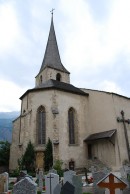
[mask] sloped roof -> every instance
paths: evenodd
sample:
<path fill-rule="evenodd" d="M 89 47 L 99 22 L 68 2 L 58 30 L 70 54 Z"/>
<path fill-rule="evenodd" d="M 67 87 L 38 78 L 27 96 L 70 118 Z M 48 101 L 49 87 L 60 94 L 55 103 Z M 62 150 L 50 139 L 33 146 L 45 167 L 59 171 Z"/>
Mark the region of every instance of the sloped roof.
<path fill-rule="evenodd" d="M 121 97 L 128 99 L 130 99 L 130 97 L 124 96 L 120 94 L 111 92 L 98 90 L 94 89 L 82 88 L 80 88 L 81 90 L 89 92 L 89 91 L 96 92 L 110 94 L 108 95 L 113 95 Z"/>
<path fill-rule="evenodd" d="M 110 138 L 115 134 L 116 130 L 117 129 L 112 129 L 112 130 L 101 132 L 92 134 L 87 137 L 84 141 L 85 142 L 97 140 L 103 139 L 107 139 Z"/>
<path fill-rule="evenodd" d="M 53 21 L 53 17 L 52 15 L 50 30 L 47 44 L 45 52 L 43 61 L 41 66 L 39 74 L 44 68 L 48 67 L 58 70 L 62 71 L 69 74 L 69 71 L 65 70 L 67 69 L 62 65 L 61 61 L 58 47 L 56 38 L 54 26 Z"/>
<path fill-rule="evenodd" d="M 86 93 L 78 88 L 72 85 L 73 84 L 69 84 L 62 82 L 58 82 L 60 81 L 49 79 L 51 80 L 49 80 L 42 84 L 32 89 L 26 91 L 20 98 L 21 100 L 27 93 L 32 92 L 34 92 L 39 90 L 40 92 L 40 90 L 55 89 L 63 91 L 77 94 L 87 96 L 90 94 Z"/>

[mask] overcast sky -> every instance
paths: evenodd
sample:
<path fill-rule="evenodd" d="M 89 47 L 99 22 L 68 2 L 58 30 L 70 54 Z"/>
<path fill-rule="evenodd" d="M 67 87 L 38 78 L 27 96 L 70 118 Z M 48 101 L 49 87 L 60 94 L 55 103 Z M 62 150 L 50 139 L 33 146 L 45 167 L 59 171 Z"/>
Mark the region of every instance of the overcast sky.
<path fill-rule="evenodd" d="M 57 40 L 61 58 L 63 64 L 71 74 L 71 84 L 81 88 L 101 90 L 113 92 L 130 97 L 130 25 L 130 0 L 0 0 L 0 111 L 19 111 L 21 102 L 19 98 L 26 90 L 35 87 L 35 77 L 39 71 L 43 58 L 50 28 L 51 16 L 50 10 L 55 7 L 54 16 L 54 23 Z"/>

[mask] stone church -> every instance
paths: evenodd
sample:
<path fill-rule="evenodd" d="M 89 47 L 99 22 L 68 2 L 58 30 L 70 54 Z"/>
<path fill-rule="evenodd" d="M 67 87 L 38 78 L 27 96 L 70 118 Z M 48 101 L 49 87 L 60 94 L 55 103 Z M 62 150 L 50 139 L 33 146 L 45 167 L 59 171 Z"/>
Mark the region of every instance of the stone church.
<path fill-rule="evenodd" d="M 26 91 L 20 98 L 21 100 L 21 111 L 20 116 L 13 121 L 13 127 L 12 142 L 10 154 L 10 170 L 16 169 L 17 165 L 17 161 L 25 151 L 28 143 L 31 140 L 35 148 L 36 156 L 36 168 L 44 168 L 44 163 L 43 158 L 46 144 L 49 138 L 51 139 L 53 146 L 53 155 L 54 161 L 58 159 L 63 161 L 63 168 L 72 168 L 77 169 L 86 167 L 90 161 L 97 160 L 105 164 L 115 170 L 120 168 L 124 162 L 130 162 L 130 119 L 130 98 L 118 94 L 95 90 L 77 88 L 70 83 L 70 73 L 62 64 L 59 52 L 54 28 L 53 15 L 52 16 L 49 35 L 43 60 L 41 67 L 35 79 L 35 87 Z"/>

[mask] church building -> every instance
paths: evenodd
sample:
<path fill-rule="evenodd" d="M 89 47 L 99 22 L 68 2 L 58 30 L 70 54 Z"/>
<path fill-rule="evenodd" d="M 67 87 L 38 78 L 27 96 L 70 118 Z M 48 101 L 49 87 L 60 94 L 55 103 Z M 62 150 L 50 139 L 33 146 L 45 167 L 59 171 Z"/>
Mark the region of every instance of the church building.
<path fill-rule="evenodd" d="M 52 16 L 49 35 L 43 60 L 41 67 L 35 79 L 35 87 L 26 91 L 20 98 L 21 102 L 21 109 L 20 116 L 14 120 L 13 125 L 12 144 L 10 154 L 10 171 L 16 169 L 18 165 L 17 161 L 25 152 L 28 142 L 31 141 L 34 145 L 36 156 L 36 168 L 44 168 L 44 162 L 43 158 L 46 144 L 49 138 L 51 139 L 53 147 L 53 160 L 63 160 L 63 168 L 80 169 L 89 166 L 87 165 L 96 159 L 114 170 L 119 169 L 123 163 L 130 161 L 130 102 L 130 98 L 118 94 L 90 89 L 82 89 L 76 87 L 70 83 L 70 73 L 64 66 L 61 61 L 57 42 L 55 32 L 53 20 L 53 13 Z"/>

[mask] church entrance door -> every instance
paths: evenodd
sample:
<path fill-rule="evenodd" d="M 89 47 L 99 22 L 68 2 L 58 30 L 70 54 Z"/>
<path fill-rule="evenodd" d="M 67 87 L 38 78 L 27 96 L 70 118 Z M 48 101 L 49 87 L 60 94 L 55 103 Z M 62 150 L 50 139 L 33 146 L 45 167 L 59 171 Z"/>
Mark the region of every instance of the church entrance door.
<path fill-rule="evenodd" d="M 44 167 L 44 152 L 40 151 L 37 151 L 36 154 L 36 169 L 43 169 Z"/>

